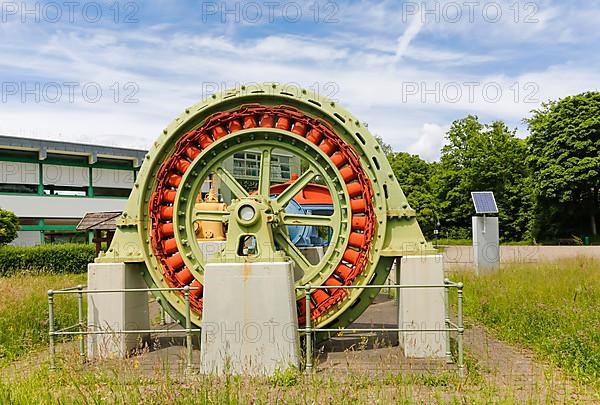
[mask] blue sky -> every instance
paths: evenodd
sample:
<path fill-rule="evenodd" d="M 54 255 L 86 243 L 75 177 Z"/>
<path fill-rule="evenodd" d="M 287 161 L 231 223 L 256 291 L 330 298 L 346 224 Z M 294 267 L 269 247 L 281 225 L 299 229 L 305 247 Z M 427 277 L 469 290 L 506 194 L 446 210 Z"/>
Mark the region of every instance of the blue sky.
<path fill-rule="evenodd" d="M 186 107 L 215 90 L 250 82 L 296 83 L 337 99 L 396 149 L 416 153 L 431 161 L 438 157 L 445 133 L 453 120 L 475 113 L 485 122 L 501 118 L 525 137 L 526 129 L 520 121 L 543 101 L 589 90 L 599 90 L 600 69 L 600 1 L 485 1 L 481 2 L 311 1 L 202 2 L 157 0 L 140 2 L 90 1 L 70 2 L 2 2 L 0 9 L 0 74 L 2 78 L 2 108 L 0 112 L 0 133 L 18 136 L 88 142 L 146 149 L 166 125 Z"/>

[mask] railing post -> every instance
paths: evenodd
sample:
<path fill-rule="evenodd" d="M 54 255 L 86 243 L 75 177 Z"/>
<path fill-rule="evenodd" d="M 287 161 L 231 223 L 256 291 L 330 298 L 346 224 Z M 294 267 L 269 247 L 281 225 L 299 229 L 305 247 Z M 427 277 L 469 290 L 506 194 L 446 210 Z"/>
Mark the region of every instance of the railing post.
<path fill-rule="evenodd" d="M 186 369 L 188 373 L 192 373 L 192 354 L 193 356 L 192 336 L 191 327 L 192 329 L 191 320 L 190 292 L 190 287 L 185 285 L 184 290 L 184 294 L 186 309 L 186 344 L 187 354 Z"/>
<path fill-rule="evenodd" d="M 77 286 L 78 294 L 78 315 L 79 331 L 83 333 L 79 335 L 80 341 L 80 358 L 83 364 L 86 360 L 85 347 L 85 336 L 83 335 L 84 328 L 83 305 L 83 288 L 82 284 Z"/>
<path fill-rule="evenodd" d="M 451 343 L 450 338 L 450 326 L 449 303 L 449 286 L 450 282 L 448 278 L 444 278 L 444 292 L 445 314 L 445 326 L 446 332 L 445 330 L 446 346 L 446 361 L 448 364 L 452 363 Z"/>
<path fill-rule="evenodd" d="M 311 315 L 310 304 L 311 292 L 311 288 L 310 284 L 305 284 L 305 305 L 306 309 L 305 322 L 305 328 L 306 350 L 306 357 L 305 372 L 312 372 L 313 366 L 312 334 Z"/>
<path fill-rule="evenodd" d="M 401 257 L 396 257 L 394 262 L 395 266 L 395 283 L 396 285 L 400 285 L 401 264 Z M 400 295 L 400 290 L 399 288 L 395 288 L 395 301 L 398 305 L 398 309 L 399 311 Z"/>
<path fill-rule="evenodd" d="M 160 323 L 161 327 L 162 326 L 166 325 L 166 320 L 164 308 L 162 306 L 162 301 L 160 297 L 157 297 L 156 300 L 159 305 Z"/>
<path fill-rule="evenodd" d="M 464 336 L 463 313 L 463 283 L 458 281 L 457 285 L 458 305 L 457 312 L 458 334 L 457 341 L 458 339 L 458 361 L 459 375 L 464 378 L 464 363 L 463 340 Z"/>
<path fill-rule="evenodd" d="M 50 360 L 50 370 L 53 371 L 56 369 L 55 354 L 54 318 L 54 293 L 51 289 L 47 291 L 48 299 L 48 306 L 49 338 Z"/>

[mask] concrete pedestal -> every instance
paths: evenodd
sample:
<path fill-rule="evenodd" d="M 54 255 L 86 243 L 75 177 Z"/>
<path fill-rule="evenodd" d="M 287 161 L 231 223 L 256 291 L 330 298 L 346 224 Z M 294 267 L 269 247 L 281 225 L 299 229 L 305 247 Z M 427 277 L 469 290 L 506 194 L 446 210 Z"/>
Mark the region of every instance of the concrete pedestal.
<path fill-rule="evenodd" d="M 499 245 L 499 230 L 498 217 L 478 217 L 472 217 L 473 256 L 473 261 L 477 274 L 488 271 L 492 271 L 498 268 L 500 260 Z"/>
<path fill-rule="evenodd" d="M 116 292 L 110 293 L 87 294 L 87 304 L 88 331 L 149 330 L 148 292 Z M 144 266 L 140 264 L 112 263 L 90 263 L 88 267 L 88 290 L 130 289 L 147 287 L 141 275 Z M 87 346 L 88 358 L 125 357 L 136 349 L 142 348 L 144 343 L 149 341 L 149 334 L 110 334 L 88 335 Z"/>
<path fill-rule="evenodd" d="M 225 373 L 259 375 L 271 375 L 278 369 L 283 370 L 290 366 L 299 367 L 299 340 L 293 276 L 293 266 L 291 262 L 266 262 L 262 263 L 210 263 L 205 266 L 204 281 L 204 297 L 203 320 L 201 336 L 201 372 L 221 374 Z"/>
<path fill-rule="evenodd" d="M 434 329 L 441 330 L 445 328 L 445 294 L 444 287 L 438 288 L 417 288 L 411 289 L 405 288 L 399 290 L 399 327 L 418 331 L 424 329 Z M 422 256 L 406 256 L 401 258 L 399 284 L 405 285 L 409 284 L 414 285 L 432 284 L 443 285 L 444 279 L 442 255 L 424 255 Z M 399 341 L 406 357 L 414 357 L 418 358 L 429 357 L 441 358 L 446 356 L 446 332 L 399 332 Z"/>

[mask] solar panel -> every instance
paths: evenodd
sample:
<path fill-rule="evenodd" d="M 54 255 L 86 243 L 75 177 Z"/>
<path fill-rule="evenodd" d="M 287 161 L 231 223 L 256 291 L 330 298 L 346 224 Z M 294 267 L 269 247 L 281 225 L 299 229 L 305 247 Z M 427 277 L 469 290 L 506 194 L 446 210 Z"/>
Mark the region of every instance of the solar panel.
<path fill-rule="evenodd" d="M 493 192 L 486 191 L 484 192 L 471 192 L 472 199 L 474 204 L 475 210 L 477 214 L 489 214 L 498 213 L 498 210 L 493 193 Z"/>

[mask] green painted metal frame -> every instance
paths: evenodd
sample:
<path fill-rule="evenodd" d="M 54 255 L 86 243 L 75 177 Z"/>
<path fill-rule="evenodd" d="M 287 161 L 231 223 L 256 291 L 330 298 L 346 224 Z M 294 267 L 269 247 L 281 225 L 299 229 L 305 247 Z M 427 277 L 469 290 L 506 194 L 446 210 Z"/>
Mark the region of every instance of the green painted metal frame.
<path fill-rule="evenodd" d="M 156 175 L 162 164 L 173 154 L 178 140 L 186 133 L 202 125 L 205 120 L 214 113 L 234 110 L 245 104 L 260 104 L 266 106 L 286 105 L 299 110 L 307 115 L 327 122 L 341 139 L 356 150 L 362 166 L 371 180 L 374 192 L 373 202 L 377 224 L 377 233 L 372 242 L 369 269 L 354 281 L 359 285 L 384 285 L 394 258 L 406 255 L 435 254 L 435 249 L 425 239 L 416 221 L 414 210 L 410 207 L 379 144 L 360 121 L 335 102 L 306 90 L 275 84 L 255 84 L 213 95 L 207 99 L 186 109 L 182 114 L 167 126 L 149 151 L 141 168 L 125 210 L 118 222 L 115 237 L 108 251 L 97 259 L 98 262 L 145 262 L 147 270 L 143 274 L 149 286 L 168 287 L 159 271 L 159 264 L 149 245 L 150 223 L 148 215 L 148 205 L 156 184 Z M 373 300 L 377 293 L 374 288 L 357 294 L 350 300 L 344 300 L 334 308 L 333 315 L 317 323 L 315 327 L 324 327 L 335 320 L 334 326 L 344 326 L 355 320 Z M 157 292 L 169 315 L 181 320 L 186 307 L 180 295 Z M 183 248 L 182 237 L 177 237 L 178 248 Z M 193 323 L 200 324 L 201 320 L 193 313 Z M 277 130 L 269 127 L 269 133 L 276 134 Z M 190 269 L 200 270 L 196 262 Z M 183 227 L 190 229 L 188 224 Z"/>

